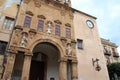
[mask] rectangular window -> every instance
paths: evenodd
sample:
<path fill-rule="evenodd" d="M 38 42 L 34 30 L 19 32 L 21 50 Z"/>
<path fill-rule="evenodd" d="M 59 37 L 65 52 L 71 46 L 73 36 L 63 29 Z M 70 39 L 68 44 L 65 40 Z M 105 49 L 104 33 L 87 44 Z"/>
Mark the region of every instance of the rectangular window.
<path fill-rule="evenodd" d="M 27 16 L 26 16 L 24 22 L 24 27 L 28 27 L 29 29 L 31 22 L 31 17 Z"/>
<path fill-rule="evenodd" d="M 77 45 L 78 49 L 83 49 L 83 40 L 79 39 L 77 39 Z"/>
<path fill-rule="evenodd" d="M 55 25 L 55 35 L 61 36 L 60 35 L 60 25 Z"/>
<path fill-rule="evenodd" d="M 0 41 L 0 53 L 2 56 L 5 52 L 7 46 L 7 42 L 4 42 Z"/>
<path fill-rule="evenodd" d="M 44 21 L 40 20 L 38 22 L 38 30 L 42 32 L 43 31 Z"/>
<path fill-rule="evenodd" d="M 70 27 L 66 27 L 66 36 L 67 38 L 71 38 L 71 28 Z"/>
<path fill-rule="evenodd" d="M 7 17 L 6 17 L 3 25 L 3 29 L 8 30 L 12 30 L 14 25 L 14 19 Z"/>

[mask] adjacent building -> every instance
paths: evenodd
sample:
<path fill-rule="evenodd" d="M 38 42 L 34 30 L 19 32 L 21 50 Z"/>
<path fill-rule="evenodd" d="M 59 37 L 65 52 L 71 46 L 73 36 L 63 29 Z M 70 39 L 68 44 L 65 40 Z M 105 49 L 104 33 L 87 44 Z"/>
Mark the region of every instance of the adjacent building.
<path fill-rule="evenodd" d="M 118 46 L 114 43 L 109 40 L 101 38 L 101 42 L 103 46 L 103 50 L 107 64 L 118 62 L 120 62 L 119 53 L 117 52 L 117 48 Z"/>
<path fill-rule="evenodd" d="M 11 1 L 7 0 L 3 0 L 5 1 L 0 1 L 0 71 L 1 79 L 4 80 L 10 80 L 8 79 L 15 80 L 109 80 L 109 78 L 106 65 L 106 59 L 104 55 L 103 48 L 103 41 L 101 45 L 101 40 L 99 36 L 96 21 L 96 17 L 90 15 L 72 8 L 71 7 L 71 1 L 69 0 L 13 0 Z M 117 56 L 113 59 L 118 59 Z M 114 46 L 112 47 L 116 47 L 118 46 Z"/>

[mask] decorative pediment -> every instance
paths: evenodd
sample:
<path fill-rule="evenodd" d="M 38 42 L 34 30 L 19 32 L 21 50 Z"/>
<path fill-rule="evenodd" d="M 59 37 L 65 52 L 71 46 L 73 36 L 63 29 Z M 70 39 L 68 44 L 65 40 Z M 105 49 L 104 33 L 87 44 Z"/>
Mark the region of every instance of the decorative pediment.
<path fill-rule="evenodd" d="M 40 0 L 34 0 L 34 2 L 35 6 L 39 8 L 41 5 L 41 4 Z"/>
<path fill-rule="evenodd" d="M 62 24 L 63 23 L 59 20 L 54 20 L 54 22 L 58 24 Z"/>
<path fill-rule="evenodd" d="M 26 15 L 27 14 L 31 16 L 34 16 L 34 14 L 30 11 L 26 11 Z"/>
<path fill-rule="evenodd" d="M 38 15 L 37 17 L 42 19 L 46 19 L 47 18 L 43 15 Z"/>
<path fill-rule="evenodd" d="M 67 23 L 64 25 L 70 27 L 72 26 L 68 23 Z"/>

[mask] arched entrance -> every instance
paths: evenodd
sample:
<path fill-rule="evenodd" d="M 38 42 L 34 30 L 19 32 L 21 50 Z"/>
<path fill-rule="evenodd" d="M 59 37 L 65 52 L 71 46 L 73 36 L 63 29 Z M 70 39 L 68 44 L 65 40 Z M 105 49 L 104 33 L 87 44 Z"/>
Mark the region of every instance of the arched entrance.
<path fill-rule="evenodd" d="M 60 55 L 59 57 L 60 53 L 60 52 L 56 46 L 50 43 L 46 42 L 43 42 L 38 44 L 34 47 L 33 52 L 33 56 L 31 62 L 30 72 L 29 76 L 29 80 L 58 80 L 59 78 L 59 62 L 58 62 Z"/>

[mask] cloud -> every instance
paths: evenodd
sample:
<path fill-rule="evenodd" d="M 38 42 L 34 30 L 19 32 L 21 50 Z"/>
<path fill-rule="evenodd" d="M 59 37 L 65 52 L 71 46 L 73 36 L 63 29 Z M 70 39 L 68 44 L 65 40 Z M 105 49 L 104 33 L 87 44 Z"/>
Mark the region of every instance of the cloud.
<path fill-rule="evenodd" d="M 114 5 L 113 7 L 109 7 L 111 8 L 110 11 L 110 17 L 114 19 L 115 18 L 120 17 L 120 4 L 118 5 Z"/>

